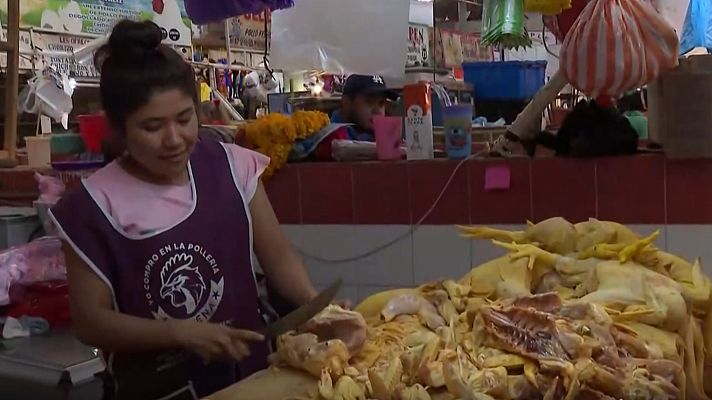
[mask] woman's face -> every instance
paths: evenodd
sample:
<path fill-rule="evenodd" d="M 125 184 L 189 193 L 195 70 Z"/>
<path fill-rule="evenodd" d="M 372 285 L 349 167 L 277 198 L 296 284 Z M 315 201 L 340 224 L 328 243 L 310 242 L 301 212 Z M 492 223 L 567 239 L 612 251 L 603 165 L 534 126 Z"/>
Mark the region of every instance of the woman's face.
<path fill-rule="evenodd" d="M 188 160 L 198 138 L 198 120 L 193 99 L 178 89 L 170 89 L 155 93 L 146 104 L 128 117 L 125 127 L 126 149 L 133 160 L 147 173 L 154 177 L 170 181 L 185 174 Z"/>

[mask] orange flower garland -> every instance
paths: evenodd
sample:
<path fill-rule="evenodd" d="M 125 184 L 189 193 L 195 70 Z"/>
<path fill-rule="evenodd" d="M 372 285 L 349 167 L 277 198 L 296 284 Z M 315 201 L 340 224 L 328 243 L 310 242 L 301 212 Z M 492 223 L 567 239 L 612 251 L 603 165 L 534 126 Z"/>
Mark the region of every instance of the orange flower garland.
<path fill-rule="evenodd" d="M 308 138 L 328 125 L 330 120 L 327 114 L 316 111 L 298 111 L 290 116 L 278 113 L 273 113 L 249 123 L 242 127 L 248 146 L 271 158 L 270 163 L 263 176 L 267 178 L 271 176 L 286 163 L 293 144 L 296 140 Z"/>

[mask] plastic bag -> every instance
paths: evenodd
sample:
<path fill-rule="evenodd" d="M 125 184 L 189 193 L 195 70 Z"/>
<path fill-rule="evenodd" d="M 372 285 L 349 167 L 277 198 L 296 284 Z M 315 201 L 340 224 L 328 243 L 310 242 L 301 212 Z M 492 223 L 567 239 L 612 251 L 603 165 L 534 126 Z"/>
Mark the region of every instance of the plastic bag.
<path fill-rule="evenodd" d="M 605 95 L 616 97 L 625 92 L 642 86 L 652 81 L 663 72 L 677 65 L 679 50 L 678 38 L 674 30 L 646 0 L 596 0 L 589 3 L 574 24 L 563 43 L 560 56 L 560 65 L 566 77 L 571 84 L 588 95 L 592 96 Z"/>
<path fill-rule="evenodd" d="M 525 28 L 525 17 L 523 0 L 485 0 L 483 4 L 482 43 L 486 45 L 500 45 L 507 49 L 525 47 L 531 46 L 532 42 Z"/>
<path fill-rule="evenodd" d="M 706 48 L 712 54 L 712 0 L 691 0 L 687 12 L 683 29 L 680 46 L 681 54 L 685 54 L 698 47 Z"/>
<path fill-rule="evenodd" d="M 72 99 L 73 89 L 66 74 L 59 74 L 51 68 L 46 68 L 43 73 L 28 80 L 28 84 L 19 95 L 17 108 L 19 113 L 27 112 L 33 114 L 41 113 L 50 117 L 56 121 L 62 124 L 66 130 L 68 126 L 68 117 L 73 108 L 73 104 Z"/>
<path fill-rule="evenodd" d="M 61 248 L 61 241 L 55 237 L 44 237 L 21 246 L 11 248 L 0 253 L 0 306 L 10 304 L 10 289 L 14 284 L 28 285 L 43 282 L 66 279 L 66 267 L 64 255 Z"/>
<path fill-rule="evenodd" d="M 388 84 L 395 86 L 405 78 L 405 68 L 407 57 L 408 26 L 410 11 L 410 0 L 300 0 L 296 7 L 272 13 L 272 36 L 270 61 L 273 67 L 288 71 L 322 70 L 339 75 L 348 75 L 354 73 L 383 76 Z"/>
<path fill-rule="evenodd" d="M 186 11 L 190 19 L 196 24 L 206 24 L 245 14 L 258 14 L 265 10 L 274 10 L 288 8 L 294 6 L 294 0 L 185 0 L 185 5 Z"/>
<path fill-rule="evenodd" d="M 47 176 L 37 173 L 34 176 L 38 184 L 38 188 L 40 193 L 38 200 L 43 203 L 55 205 L 65 191 L 65 184 L 59 179 L 52 176 Z"/>
<path fill-rule="evenodd" d="M 55 177 L 42 175 L 38 173 L 35 173 L 35 179 L 38 183 L 40 195 L 34 203 L 35 208 L 37 209 L 38 215 L 43 226 L 45 233 L 49 235 L 57 235 L 58 231 L 49 216 L 49 209 L 55 205 L 58 202 L 65 190 L 65 185 L 61 180 Z"/>

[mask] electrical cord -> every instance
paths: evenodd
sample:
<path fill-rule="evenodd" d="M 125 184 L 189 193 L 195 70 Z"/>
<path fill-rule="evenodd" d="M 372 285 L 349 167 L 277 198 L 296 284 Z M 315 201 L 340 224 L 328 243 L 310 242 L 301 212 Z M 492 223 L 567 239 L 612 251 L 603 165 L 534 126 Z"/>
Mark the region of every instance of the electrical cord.
<path fill-rule="evenodd" d="M 415 224 L 404 233 L 391 240 L 368 251 L 351 257 L 334 259 L 321 257 L 311 254 L 304 250 L 295 246 L 295 251 L 307 259 L 327 264 L 342 264 L 360 260 L 379 253 L 405 239 L 417 231 L 424 222 L 433 212 L 442 199 L 457 173 L 465 163 L 487 152 L 481 151 L 462 160 L 456 165 L 439 194 L 431 206 Z"/>
<path fill-rule="evenodd" d="M 548 46 L 546 39 L 546 29 L 545 18 L 546 17 L 542 16 L 542 22 L 543 26 L 542 31 L 542 39 L 544 47 L 547 53 L 556 58 L 557 59 L 559 59 L 559 55 L 556 54 L 551 51 Z"/>

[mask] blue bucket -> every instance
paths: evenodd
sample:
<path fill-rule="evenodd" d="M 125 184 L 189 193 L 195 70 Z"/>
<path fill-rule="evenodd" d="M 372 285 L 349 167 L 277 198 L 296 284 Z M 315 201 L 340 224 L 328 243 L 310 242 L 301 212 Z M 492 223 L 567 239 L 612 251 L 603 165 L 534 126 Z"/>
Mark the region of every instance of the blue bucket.
<path fill-rule="evenodd" d="M 546 61 L 509 61 L 505 62 L 485 62 L 463 63 L 464 81 L 473 85 L 475 100 L 527 100 L 532 98 L 535 94 L 545 83 Z"/>

